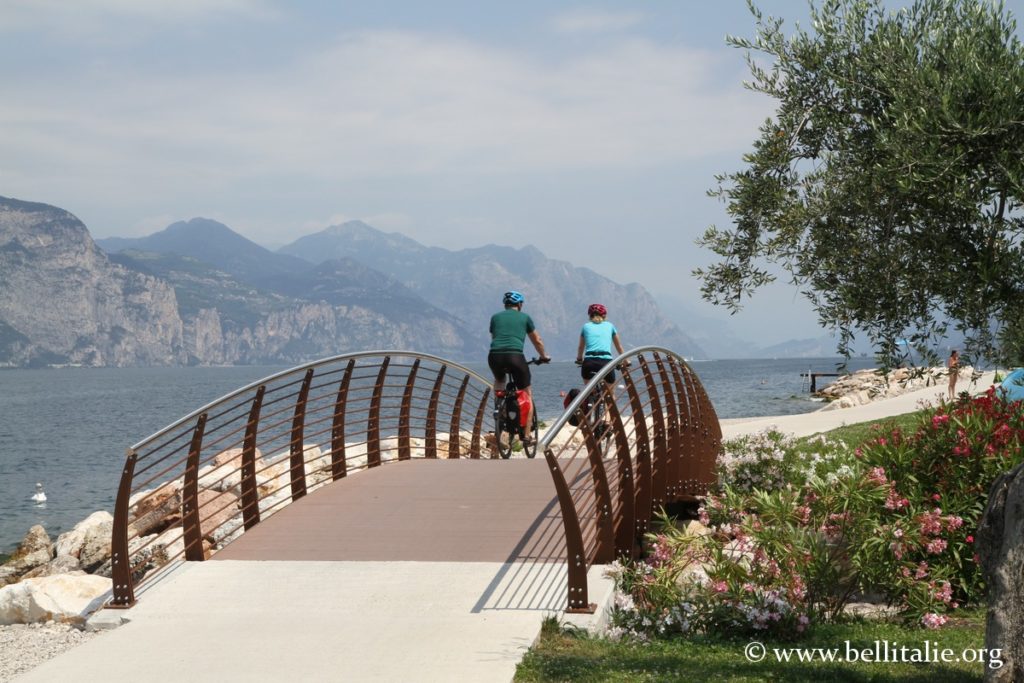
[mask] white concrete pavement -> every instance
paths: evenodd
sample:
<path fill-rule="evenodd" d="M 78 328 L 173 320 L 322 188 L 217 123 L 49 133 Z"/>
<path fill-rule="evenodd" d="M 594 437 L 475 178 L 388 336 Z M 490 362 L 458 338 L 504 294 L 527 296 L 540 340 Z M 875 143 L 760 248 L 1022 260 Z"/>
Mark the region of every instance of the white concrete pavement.
<path fill-rule="evenodd" d="M 47 662 L 17 679 L 21 683 L 64 681 L 147 682 L 180 681 L 402 681 L 510 681 L 526 650 L 536 641 L 544 617 L 553 614 L 566 621 L 565 563 L 240 561 L 212 561 L 182 565 L 146 590 L 135 607 L 122 613 L 129 622 Z M 588 585 L 589 599 L 604 608 L 611 602 L 612 584 L 600 566 L 591 569 Z M 594 616 L 571 615 L 573 623 L 593 628 L 607 615 L 602 608 Z"/>
<path fill-rule="evenodd" d="M 799 437 L 808 436 L 847 425 L 879 420 L 919 410 L 925 402 L 934 405 L 939 404 L 947 394 L 945 384 L 912 391 L 898 396 L 848 408 L 774 417 L 724 419 L 720 421 L 724 440 L 761 431 L 769 427 L 774 427 L 781 431 Z M 960 379 L 957 385 L 957 391 L 982 392 L 992 385 L 995 373 L 991 371 L 983 373 L 974 383 Z"/>

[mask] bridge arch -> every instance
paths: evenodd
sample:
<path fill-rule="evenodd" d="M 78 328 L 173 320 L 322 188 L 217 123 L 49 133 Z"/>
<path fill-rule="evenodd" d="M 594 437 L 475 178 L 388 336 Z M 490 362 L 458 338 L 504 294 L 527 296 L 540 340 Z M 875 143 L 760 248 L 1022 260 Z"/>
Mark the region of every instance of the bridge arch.
<path fill-rule="evenodd" d="M 360 471 L 416 458 L 497 458 L 484 436 L 493 430 L 490 380 L 463 366 L 432 355 L 401 351 L 371 351 L 336 356 L 288 369 L 238 389 L 198 409 L 129 448 L 116 497 L 112 538 L 113 597 L 109 607 L 130 607 L 136 600 L 136 588 L 181 561 L 202 561 L 245 532 L 316 489 Z M 659 505 L 703 495 L 712 481 L 720 434 L 717 418 L 698 380 L 683 359 L 665 348 L 643 347 L 623 355 L 590 382 L 581 395 L 544 435 L 539 446 L 551 475 L 565 531 L 569 610 L 587 610 L 586 571 L 593 564 L 636 555 L 637 542 Z M 570 426 L 569 415 L 584 408 L 585 394 L 600 391 L 612 436 L 595 435 L 589 420 Z M 604 376 L 616 365 L 628 362 L 619 391 L 604 390 Z"/>

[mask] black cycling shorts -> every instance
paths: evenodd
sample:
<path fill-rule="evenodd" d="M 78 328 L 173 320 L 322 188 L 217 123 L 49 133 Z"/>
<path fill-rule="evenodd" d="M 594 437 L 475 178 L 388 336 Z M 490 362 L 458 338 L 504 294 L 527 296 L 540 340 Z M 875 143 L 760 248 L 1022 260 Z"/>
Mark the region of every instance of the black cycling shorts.
<path fill-rule="evenodd" d="M 588 381 L 594 377 L 598 372 L 612 360 L 610 357 L 585 357 L 582 363 L 581 370 L 581 375 L 584 380 Z M 613 369 L 605 378 L 606 383 L 613 384 L 615 381 L 615 373 Z"/>
<path fill-rule="evenodd" d="M 513 352 L 491 351 L 488 356 L 488 364 L 497 381 L 504 383 L 507 374 L 512 376 L 518 390 L 528 389 L 531 383 L 531 374 L 524 354 L 520 352 Z"/>

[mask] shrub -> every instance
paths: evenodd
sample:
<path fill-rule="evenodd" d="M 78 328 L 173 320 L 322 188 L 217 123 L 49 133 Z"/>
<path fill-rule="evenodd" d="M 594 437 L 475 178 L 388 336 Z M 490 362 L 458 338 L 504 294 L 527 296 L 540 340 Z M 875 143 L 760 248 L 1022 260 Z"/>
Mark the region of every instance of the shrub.
<path fill-rule="evenodd" d="M 981 602 L 984 590 L 972 539 L 993 479 L 1022 460 L 1024 417 L 1021 404 L 1006 404 L 991 389 L 985 396 L 922 412 L 909 428 L 884 426 L 852 452 L 840 443 L 819 439 L 820 451 L 795 452 L 792 441 L 772 430 L 730 443 L 719 464 L 723 482 L 718 493 L 708 496 L 699 513 L 708 533 L 688 536 L 663 519 L 664 532 L 650 537 L 650 552 L 646 561 L 616 565 L 612 572 L 621 595 L 612 617 L 617 632 L 647 635 L 712 631 L 736 634 L 765 633 L 797 635 L 816 620 L 835 620 L 856 593 L 876 593 L 901 610 L 905 618 L 926 628 L 939 628 L 946 622 L 946 613 L 965 602 Z"/>

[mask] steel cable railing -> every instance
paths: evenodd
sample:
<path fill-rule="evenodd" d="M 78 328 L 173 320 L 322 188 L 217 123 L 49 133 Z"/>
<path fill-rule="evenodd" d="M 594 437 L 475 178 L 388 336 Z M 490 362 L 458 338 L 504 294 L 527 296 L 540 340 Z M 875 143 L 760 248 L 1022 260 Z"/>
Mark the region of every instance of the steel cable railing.
<path fill-rule="evenodd" d="M 324 359 L 275 374 L 219 398 L 129 448 L 115 503 L 110 570 L 113 580 L 112 608 L 133 605 L 136 587 L 176 562 L 204 559 L 237 536 L 320 486 L 369 468 L 412 458 L 496 457 L 486 451 L 481 434 L 490 424 L 491 381 L 460 365 L 426 354 L 395 351 L 372 351 Z"/>
<path fill-rule="evenodd" d="M 650 346 L 637 348 L 612 360 L 586 386 L 545 434 L 537 447 L 545 456 L 557 494 L 564 527 L 568 581 L 568 612 L 593 612 L 587 589 L 587 572 L 592 565 L 610 562 L 615 558 L 635 558 L 639 550 L 639 542 L 657 510 L 670 503 L 697 499 L 706 493 L 715 480 L 715 462 L 722 439 L 718 418 L 701 384 L 684 359 L 667 349 Z M 610 373 L 621 371 L 622 390 L 605 382 Z"/>

